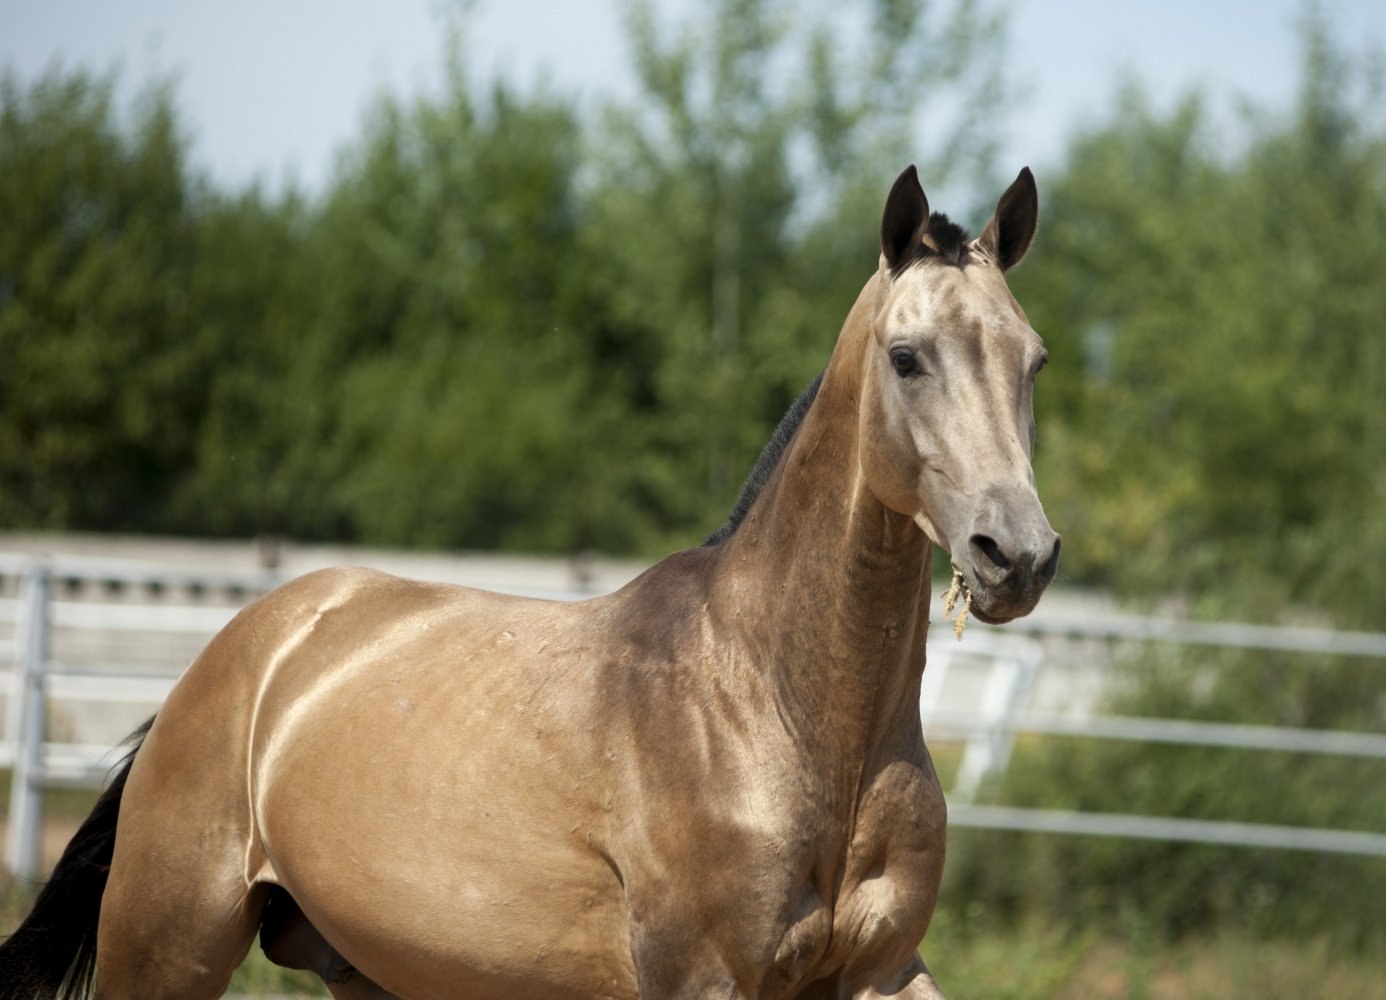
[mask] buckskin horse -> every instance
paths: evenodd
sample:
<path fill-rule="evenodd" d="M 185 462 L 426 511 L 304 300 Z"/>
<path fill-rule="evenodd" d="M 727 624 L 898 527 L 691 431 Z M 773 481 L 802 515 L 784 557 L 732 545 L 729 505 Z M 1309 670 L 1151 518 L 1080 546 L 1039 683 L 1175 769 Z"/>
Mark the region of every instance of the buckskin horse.
<path fill-rule="evenodd" d="M 6 997 L 51 996 L 63 989 L 108 1000 L 218 997 L 256 937 L 274 961 L 316 970 L 336 998 L 853 998 L 942 996 L 917 951 L 932 918 L 944 863 L 946 806 L 922 733 L 919 709 L 934 543 L 947 551 L 977 619 L 998 624 L 1030 612 L 1055 573 L 1060 545 L 1034 489 L 1032 390 L 1046 352 L 1003 278 L 1028 250 L 1037 222 L 1037 193 L 1027 168 L 1005 192 L 979 238 L 932 213 L 912 166 L 895 183 L 882 213 L 880 262 L 849 313 L 825 372 L 792 410 L 728 526 L 704 546 L 673 554 L 615 593 L 580 602 L 549 602 L 402 579 L 354 567 L 316 572 L 287 583 L 240 612 L 185 672 L 68 848 L 25 922 L 0 951 Z"/>

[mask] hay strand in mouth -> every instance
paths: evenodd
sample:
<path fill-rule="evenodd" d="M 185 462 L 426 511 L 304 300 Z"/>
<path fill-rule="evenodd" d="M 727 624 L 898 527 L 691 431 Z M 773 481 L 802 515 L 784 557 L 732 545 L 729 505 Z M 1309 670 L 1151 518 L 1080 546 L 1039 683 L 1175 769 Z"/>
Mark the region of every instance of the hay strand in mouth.
<path fill-rule="evenodd" d="M 952 620 L 955 637 L 960 640 L 964 632 L 971 605 L 972 595 L 965 581 L 961 570 L 954 566 L 952 580 L 944 599 L 945 603 L 945 617 Z M 954 620 L 954 610 L 959 596 L 963 597 L 963 607 Z"/>

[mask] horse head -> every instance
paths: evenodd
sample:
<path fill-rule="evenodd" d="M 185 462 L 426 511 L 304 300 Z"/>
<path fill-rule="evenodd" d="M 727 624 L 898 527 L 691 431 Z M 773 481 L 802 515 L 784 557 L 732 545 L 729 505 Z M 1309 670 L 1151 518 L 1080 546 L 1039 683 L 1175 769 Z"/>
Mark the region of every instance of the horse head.
<path fill-rule="evenodd" d="M 931 213 L 913 166 L 900 175 L 887 200 L 881 226 L 881 253 L 862 367 L 859 451 L 864 482 L 885 507 L 911 518 L 931 540 L 947 551 L 978 619 L 992 623 L 1006 622 L 1031 611 L 1056 573 L 1060 546 L 1038 499 L 1031 463 L 1035 431 L 1032 403 L 1034 380 L 1046 359 L 1045 347 L 1007 287 L 1005 273 L 1022 259 L 1036 230 L 1037 196 L 1032 174 L 1026 168 L 1003 195 L 981 236 L 971 241 L 943 215 Z"/>

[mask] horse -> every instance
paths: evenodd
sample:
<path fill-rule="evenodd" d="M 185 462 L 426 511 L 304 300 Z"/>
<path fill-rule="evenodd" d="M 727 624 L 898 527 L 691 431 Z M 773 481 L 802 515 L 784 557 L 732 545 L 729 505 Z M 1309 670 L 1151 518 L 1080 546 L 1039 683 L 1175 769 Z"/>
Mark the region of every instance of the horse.
<path fill-rule="evenodd" d="M 543 601 L 341 567 L 291 580 L 243 609 L 190 665 L 126 757 L 21 926 L 0 949 L 5 997 L 199 998 L 220 996 L 257 936 L 273 961 L 315 970 L 337 1000 L 376 998 L 941 998 L 919 951 L 935 907 L 945 858 L 946 804 L 923 736 L 919 709 L 935 545 L 945 550 L 975 618 L 998 625 L 1031 612 L 1056 573 L 1061 542 L 1044 515 L 1033 477 L 1033 382 L 1047 355 L 1004 277 L 1026 254 L 1036 229 L 1039 199 L 1028 167 L 1007 187 L 979 238 L 932 211 L 913 165 L 892 186 L 881 217 L 879 262 L 850 310 L 824 371 L 786 417 L 725 528 L 700 546 L 672 554 L 614 593 L 578 602 Z"/>

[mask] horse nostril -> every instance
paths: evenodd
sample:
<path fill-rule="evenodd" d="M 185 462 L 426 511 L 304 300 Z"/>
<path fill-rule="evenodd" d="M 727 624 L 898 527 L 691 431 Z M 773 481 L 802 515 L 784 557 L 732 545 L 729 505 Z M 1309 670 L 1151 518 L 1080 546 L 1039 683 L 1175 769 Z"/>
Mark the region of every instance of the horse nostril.
<path fill-rule="evenodd" d="M 1046 585 L 1055 577 L 1059 563 L 1061 543 L 1061 538 L 1056 538 L 1050 556 L 1041 567 L 1039 573 L 1040 577 Z"/>
<path fill-rule="evenodd" d="M 974 535 L 970 540 L 971 545 L 978 550 L 996 567 L 1003 571 L 1011 569 L 1011 561 L 1002 551 L 994 539 L 984 535 Z"/>

